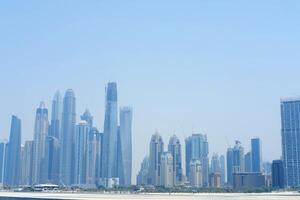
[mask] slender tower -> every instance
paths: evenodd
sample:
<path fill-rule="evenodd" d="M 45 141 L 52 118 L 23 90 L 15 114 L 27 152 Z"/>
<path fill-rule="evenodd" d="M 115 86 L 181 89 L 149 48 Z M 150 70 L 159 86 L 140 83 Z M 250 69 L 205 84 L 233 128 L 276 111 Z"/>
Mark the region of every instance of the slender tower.
<path fill-rule="evenodd" d="M 57 91 L 52 101 L 52 108 L 51 123 L 48 136 L 46 142 L 46 154 L 47 156 L 46 163 L 48 167 L 48 177 L 49 182 L 53 183 L 58 184 L 60 183 L 59 179 L 60 165 L 60 157 L 61 139 L 62 135 L 61 134 L 62 112 L 62 99 L 59 91 Z"/>
<path fill-rule="evenodd" d="M 62 146 L 61 151 L 61 167 L 60 171 L 61 179 L 61 184 L 67 185 L 71 185 L 74 181 L 74 175 L 73 177 L 74 172 L 75 158 L 75 147 L 74 149 L 75 143 L 76 117 L 76 101 L 74 92 L 70 89 L 68 89 L 65 94 L 63 105 L 62 129 L 62 135 L 61 142 Z"/>
<path fill-rule="evenodd" d="M 35 123 L 34 136 L 34 144 L 33 165 L 33 183 L 38 184 L 44 181 L 46 176 L 45 175 L 46 172 L 45 167 L 47 166 L 43 166 L 45 159 L 46 142 L 46 138 L 48 134 L 48 128 L 49 124 L 48 119 L 48 111 L 46 107 L 45 106 L 44 102 L 41 102 L 39 107 L 37 108 L 36 113 Z"/>
<path fill-rule="evenodd" d="M 180 142 L 177 136 L 175 135 L 173 135 L 170 139 L 169 141 L 168 150 L 172 155 L 173 159 L 174 180 L 174 184 L 177 185 L 181 184 L 182 180 L 182 161 L 181 146 Z"/>
<path fill-rule="evenodd" d="M 19 185 L 20 181 L 21 158 L 21 121 L 18 117 L 14 116 L 12 116 L 10 133 L 9 142 L 7 145 L 7 153 L 5 159 L 5 168 L 4 173 L 5 179 L 4 184 L 10 186 L 15 186 Z"/>
<path fill-rule="evenodd" d="M 150 162 L 148 178 L 149 184 L 157 186 L 161 185 L 160 184 L 160 178 L 161 174 L 160 170 L 161 164 L 161 156 L 164 151 L 164 144 L 161 136 L 157 133 L 153 134 L 155 135 L 152 135 L 150 143 L 150 151 L 149 162 Z"/>
<path fill-rule="evenodd" d="M 125 107 L 120 109 L 120 126 L 118 134 L 118 176 L 120 179 L 120 185 L 126 186 L 130 186 L 131 185 L 132 163 L 132 109 L 129 107 Z"/>
<path fill-rule="evenodd" d="M 117 108 L 118 110 L 117 103 L 117 84 L 113 82 L 109 82 L 106 88 L 106 99 L 105 114 L 104 127 L 103 144 L 102 149 L 103 147 L 102 166 L 102 177 L 105 178 L 117 178 L 117 146 L 118 124 L 118 117 L 117 112 L 118 114 Z"/>

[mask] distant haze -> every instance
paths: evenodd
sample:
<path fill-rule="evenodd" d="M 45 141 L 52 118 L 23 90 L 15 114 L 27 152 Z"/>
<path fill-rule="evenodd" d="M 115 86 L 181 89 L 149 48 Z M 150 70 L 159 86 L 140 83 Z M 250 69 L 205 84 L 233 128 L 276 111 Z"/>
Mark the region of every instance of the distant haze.
<path fill-rule="evenodd" d="M 247 2 L 237 1 L 226 2 L 200 1 L 149 1 L 148 3 L 140 1 L 90 1 L 86 2 L 64 1 L 36 1 L 32 2 L 11 0 L 0 2 L 0 86 L 1 90 L 0 111 L 0 139 L 8 139 L 11 115 L 15 114 L 22 119 L 22 137 L 23 141 L 33 138 L 35 110 L 41 101 L 45 101 L 47 107 L 51 112 L 51 101 L 57 89 L 64 95 L 66 89 L 70 88 L 74 90 L 77 101 L 77 121 L 87 107 L 94 117 L 94 125 L 103 132 L 105 89 L 105 84 L 109 81 L 116 81 L 118 85 L 118 106 L 131 106 L 133 110 L 133 175 L 135 176 L 143 158 L 148 152 L 151 135 L 157 130 L 163 137 L 166 149 L 170 136 L 175 134 L 179 137 L 184 149 L 184 138 L 194 133 L 203 133 L 208 135 L 210 157 L 214 151 L 224 155 L 228 146 L 233 144 L 236 139 L 240 140 L 248 152 L 251 137 L 261 137 L 263 147 L 263 160 L 279 159 L 281 155 L 280 118 L 280 98 L 300 95 L 300 62 L 299 58 L 300 48 L 300 14 L 298 1 L 281 2 L 268 0 Z"/>

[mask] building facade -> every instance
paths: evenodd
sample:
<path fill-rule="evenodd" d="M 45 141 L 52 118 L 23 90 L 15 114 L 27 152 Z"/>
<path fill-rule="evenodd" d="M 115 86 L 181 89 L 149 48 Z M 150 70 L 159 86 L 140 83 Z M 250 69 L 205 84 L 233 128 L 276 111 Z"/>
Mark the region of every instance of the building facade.
<path fill-rule="evenodd" d="M 173 162 L 174 178 L 174 184 L 176 185 L 180 185 L 182 182 L 183 175 L 182 172 L 182 160 L 181 145 L 179 139 L 177 138 L 178 137 L 174 135 L 170 138 L 168 146 L 168 150 L 171 154 L 173 158 Z"/>
<path fill-rule="evenodd" d="M 70 185 L 74 183 L 75 182 L 74 177 L 75 154 L 75 143 L 76 121 L 76 100 L 75 95 L 72 89 L 68 89 L 65 94 L 63 102 L 63 106 L 62 129 L 61 147 L 60 166 L 60 180 L 61 184 L 66 185 Z"/>
<path fill-rule="evenodd" d="M 172 188 L 174 185 L 174 178 L 173 161 L 173 157 L 171 153 L 169 152 L 165 152 L 163 153 L 162 153 L 161 157 L 160 174 L 161 172 L 160 179 L 160 185 L 166 188 Z"/>
<path fill-rule="evenodd" d="M 36 113 L 35 123 L 34 134 L 34 146 L 33 163 L 33 167 L 32 165 L 33 171 L 33 182 L 34 184 L 38 184 L 47 182 L 47 172 L 48 166 L 46 162 L 46 139 L 48 135 L 49 122 L 48 119 L 48 110 L 45 106 L 44 102 L 41 102 L 39 107 L 37 108 Z"/>
<path fill-rule="evenodd" d="M 286 187 L 296 187 L 300 186 L 300 98 L 295 98 L 293 99 L 285 99 L 281 100 L 281 125 L 282 147 L 282 155 L 283 163 L 286 179 Z"/>
<path fill-rule="evenodd" d="M 150 147 L 149 164 L 149 168 L 148 181 L 150 185 L 160 186 L 160 178 L 161 174 L 160 170 L 161 164 L 161 156 L 164 151 L 164 144 L 161 136 L 157 133 L 155 133 L 151 138 Z"/>
<path fill-rule="evenodd" d="M 285 186 L 284 168 L 284 166 L 282 160 L 274 160 L 272 163 L 272 184 L 273 188 L 284 188 Z"/>
<path fill-rule="evenodd" d="M 118 134 L 118 174 L 119 180 L 120 185 L 125 186 L 130 186 L 131 184 L 132 170 L 132 109 L 129 107 L 124 107 L 120 109 L 120 124 Z"/>
<path fill-rule="evenodd" d="M 190 176 L 189 180 L 190 186 L 195 188 L 199 188 L 203 187 L 203 183 L 202 176 L 203 174 L 202 169 L 201 160 L 191 160 L 190 163 L 189 170 Z"/>
<path fill-rule="evenodd" d="M 208 149 L 208 145 L 207 136 L 202 134 L 193 134 L 193 135 L 189 137 L 185 140 L 186 146 L 186 174 L 189 179 L 191 178 L 190 173 L 190 162 L 193 160 L 200 160 L 201 164 L 202 176 L 203 186 L 208 188 L 209 184 L 209 162 L 208 153 L 209 153 Z"/>
<path fill-rule="evenodd" d="M 233 185 L 233 174 L 235 173 L 239 173 L 244 172 L 244 164 L 245 166 L 244 159 L 244 149 L 239 141 L 236 141 L 234 148 L 228 148 L 227 153 L 227 176 L 228 184 Z"/>
<path fill-rule="evenodd" d="M 4 185 L 11 186 L 18 186 L 20 183 L 21 163 L 21 121 L 18 117 L 13 115 L 12 118 L 11 122 L 11 126 L 9 140 L 8 144 L 7 144 L 5 160 L 4 179 Z"/>
<path fill-rule="evenodd" d="M 105 108 L 104 131 L 103 137 L 102 156 L 102 178 L 107 179 L 113 178 L 117 178 L 118 177 L 117 166 L 117 153 L 118 147 L 117 149 L 118 129 L 118 116 L 117 93 L 117 84 L 113 82 L 109 82 L 106 88 L 106 103 Z"/>
<path fill-rule="evenodd" d="M 253 164 L 252 154 L 253 153 L 249 152 L 245 154 L 245 172 L 252 172 L 252 162 Z"/>
<path fill-rule="evenodd" d="M 252 168 L 252 172 L 262 172 L 262 147 L 261 140 L 258 138 L 254 138 L 252 139 L 251 140 L 251 150 Z"/>

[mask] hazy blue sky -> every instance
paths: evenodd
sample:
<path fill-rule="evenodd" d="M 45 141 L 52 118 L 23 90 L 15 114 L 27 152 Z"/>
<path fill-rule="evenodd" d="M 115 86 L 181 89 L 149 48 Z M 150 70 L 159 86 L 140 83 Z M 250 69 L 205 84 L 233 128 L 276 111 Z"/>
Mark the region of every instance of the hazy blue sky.
<path fill-rule="evenodd" d="M 23 139 L 32 139 L 35 109 L 43 99 L 51 109 L 51 99 L 57 89 L 64 93 L 67 88 L 73 88 L 77 98 L 77 117 L 88 107 L 95 118 L 95 124 L 102 132 L 104 111 L 104 88 L 107 81 L 116 81 L 118 85 L 120 105 L 131 105 L 134 109 L 134 130 L 133 134 L 134 154 L 134 176 L 142 159 L 148 152 L 148 145 L 151 135 L 157 130 L 161 133 L 166 145 L 172 134 L 176 133 L 184 144 L 184 138 L 194 132 L 207 133 L 211 152 L 225 153 L 228 143 L 232 145 L 235 139 L 239 139 L 248 151 L 251 137 L 258 136 L 263 140 L 263 154 L 264 160 L 279 158 L 281 153 L 280 136 L 280 98 L 300 95 L 300 2 L 272 0 L 258 1 L 173 1 L 102 1 L 98 0 L 80 1 L 71 0 L 67 1 L 19 1 L 11 0 L 0 2 L 0 81 L 1 89 L 0 112 L 0 140 L 8 137 L 11 115 L 16 113 L 23 121 Z"/>

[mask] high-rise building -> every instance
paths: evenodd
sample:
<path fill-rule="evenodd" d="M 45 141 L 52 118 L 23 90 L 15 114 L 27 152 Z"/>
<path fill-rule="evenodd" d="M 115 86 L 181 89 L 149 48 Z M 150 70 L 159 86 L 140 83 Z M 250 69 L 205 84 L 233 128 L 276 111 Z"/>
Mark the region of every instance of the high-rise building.
<path fill-rule="evenodd" d="M 15 186 L 19 185 L 20 181 L 21 165 L 21 120 L 16 116 L 12 116 L 11 125 L 10 135 L 9 138 L 9 142 L 7 146 L 7 150 L 5 158 L 4 184 L 10 186 Z"/>
<path fill-rule="evenodd" d="M 117 84 L 113 82 L 109 82 L 106 88 L 106 104 L 105 108 L 104 131 L 103 137 L 102 156 L 102 178 L 107 179 L 113 178 L 117 178 L 118 177 L 117 168 L 117 153 L 118 147 L 117 149 L 118 129 L 118 116 L 117 93 Z"/>
<path fill-rule="evenodd" d="M 76 128 L 75 145 L 75 163 L 74 170 L 75 184 L 78 185 L 85 185 L 87 181 L 87 156 L 88 136 L 90 129 L 86 121 L 80 121 Z"/>
<path fill-rule="evenodd" d="M 61 130 L 62 126 L 61 127 L 62 121 L 62 99 L 61 95 L 59 91 L 57 91 L 54 96 L 52 103 L 51 124 L 49 127 L 49 131 L 48 136 L 46 139 L 46 160 L 45 162 L 48 167 L 47 178 L 48 182 L 50 182 L 56 184 L 60 184 L 60 159 L 61 151 L 60 153 L 61 148 L 62 132 Z"/>
<path fill-rule="evenodd" d="M 86 109 L 84 113 L 83 112 L 83 116 L 82 114 L 80 118 L 82 118 L 80 119 L 86 121 L 88 126 L 91 128 L 93 127 L 93 117 L 88 109 Z"/>
<path fill-rule="evenodd" d="M 255 138 L 251 139 L 251 151 L 252 167 L 252 172 L 261 172 L 262 170 L 262 153 L 261 140 L 258 138 Z"/>
<path fill-rule="evenodd" d="M 0 145 L 0 185 L 4 184 L 3 183 L 4 176 L 5 160 L 6 144 L 7 143 L 1 142 Z"/>
<path fill-rule="evenodd" d="M 22 175 L 21 179 L 22 181 L 22 185 L 32 185 L 33 183 L 33 175 L 32 177 L 33 171 L 33 164 L 34 146 L 34 141 L 26 141 L 22 152 Z"/>
<path fill-rule="evenodd" d="M 210 173 L 209 179 L 210 187 L 213 188 L 221 188 L 221 174 L 218 172 L 213 172 L 215 173 Z"/>
<path fill-rule="evenodd" d="M 173 162 L 174 178 L 174 184 L 176 185 L 180 185 L 182 182 L 183 175 L 182 174 L 182 160 L 181 145 L 179 139 L 177 138 L 178 137 L 174 135 L 170 138 L 168 146 L 168 150 L 171 154 L 173 158 Z"/>
<path fill-rule="evenodd" d="M 174 178 L 173 161 L 173 157 L 171 153 L 169 152 L 163 152 L 161 156 L 161 160 L 160 171 L 161 175 L 160 176 L 160 185 L 166 188 L 170 188 L 174 186 Z"/>
<path fill-rule="evenodd" d="M 227 161 L 227 182 L 229 185 L 233 185 L 233 147 L 232 149 L 231 147 L 227 149 L 227 157 L 226 155 L 227 159 L 226 159 Z"/>
<path fill-rule="evenodd" d="M 33 171 L 33 183 L 36 184 L 42 183 L 47 181 L 47 170 L 48 166 L 45 166 L 46 156 L 46 139 L 48 135 L 49 122 L 48 121 L 48 110 L 45 106 L 44 102 L 41 102 L 39 107 L 37 108 L 36 113 L 35 123 L 34 134 L 34 146 L 33 163 L 33 167 L 32 165 Z"/>
<path fill-rule="evenodd" d="M 225 157 L 226 156 L 222 155 L 220 157 L 220 164 L 221 178 L 221 186 L 223 187 L 225 183 L 226 179 L 226 175 L 225 162 Z"/>
<path fill-rule="evenodd" d="M 284 188 L 285 184 L 284 181 L 284 168 L 282 160 L 274 160 L 272 164 L 272 186 L 275 188 Z"/>
<path fill-rule="evenodd" d="M 221 171 L 221 169 L 219 157 L 217 153 L 214 153 L 211 159 L 211 167 L 210 172 L 213 173 L 220 173 Z"/>
<path fill-rule="evenodd" d="M 141 165 L 140 169 L 137 176 L 137 185 L 145 185 L 149 184 L 148 180 L 149 168 L 150 164 L 149 159 L 148 157 L 145 157 L 142 162 Z"/>
<path fill-rule="evenodd" d="M 160 186 L 160 178 L 161 174 L 160 170 L 161 160 L 161 156 L 164 151 L 164 144 L 161 136 L 157 133 L 153 134 L 151 139 L 150 146 L 150 152 L 149 161 L 150 163 L 149 168 L 148 181 L 150 185 Z"/>
<path fill-rule="evenodd" d="M 236 189 L 240 189 L 257 188 L 261 188 L 266 186 L 266 177 L 261 173 L 252 172 L 248 173 L 244 172 L 237 172 L 239 173 L 234 173 L 233 178 L 233 188 Z"/>
<path fill-rule="evenodd" d="M 60 176 L 61 184 L 67 185 L 71 185 L 74 181 L 74 175 L 75 155 L 75 151 L 74 147 L 75 145 L 76 119 L 76 101 L 75 96 L 73 90 L 69 89 L 68 89 L 65 94 L 63 102 L 63 106 L 62 129 L 61 147 L 60 166 Z"/>
<path fill-rule="evenodd" d="M 245 172 L 252 172 L 252 161 L 253 163 L 252 158 L 252 154 L 253 153 L 249 152 L 245 154 L 245 159 L 244 157 L 245 161 Z"/>
<path fill-rule="evenodd" d="M 236 141 L 234 148 L 228 148 L 227 153 L 227 175 L 228 183 L 232 185 L 233 185 L 233 174 L 236 173 L 244 172 L 244 149 L 239 141 Z"/>
<path fill-rule="evenodd" d="M 86 159 L 87 157 L 86 172 L 86 182 L 88 186 L 88 187 L 92 188 L 96 187 L 96 182 L 97 182 L 96 178 L 97 168 L 97 159 L 98 151 L 97 153 L 98 147 L 98 131 L 92 130 L 91 132 L 91 129 L 88 133 L 87 144 L 87 152 Z"/>
<path fill-rule="evenodd" d="M 281 125 L 282 147 L 282 155 L 283 163 L 286 179 L 286 187 L 300 187 L 300 131 L 299 127 L 300 115 L 300 98 L 292 98 L 290 99 L 285 99 L 281 100 Z"/>
<path fill-rule="evenodd" d="M 193 160 L 190 161 L 189 170 L 190 175 L 189 176 L 189 182 L 192 187 L 199 188 L 203 186 L 202 173 L 203 175 L 202 170 L 201 162 L 202 161 L 193 159 Z"/>
<path fill-rule="evenodd" d="M 61 129 L 62 117 L 62 110 L 63 108 L 62 103 L 62 99 L 61 95 L 59 91 L 57 91 L 54 96 L 52 102 L 52 107 L 51 120 L 51 124 L 49 132 L 49 135 L 58 139 L 59 141 L 62 137 Z"/>
<path fill-rule="evenodd" d="M 96 181 L 95 181 L 98 186 L 101 185 L 102 176 L 101 172 L 102 168 L 102 149 L 103 133 L 101 133 L 96 129 L 98 128 L 93 127 L 90 132 L 92 132 L 92 134 L 96 135 Z"/>
<path fill-rule="evenodd" d="M 208 188 L 209 184 L 209 168 L 208 149 L 208 145 L 207 136 L 202 134 L 193 134 L 193 135 L 187 138 L 185 142 L 186 142 L 186 174 L 189 179 L 191 178 L 190 175 L 190 162 L 193 160 L 200 160 L 201 163 L 202 175 L 203 186 Z"/>
<path fill-rule="evenodd" d="M 120 125 L 118 133 L 118 173 L 119 181 L 120 185 L 125 186 L 129 186 L 131 185 L 132 163 L 132 109 L 129 107 L 125 107 L 120 109 Z"/>

